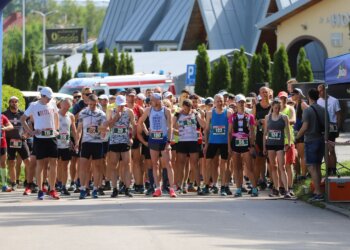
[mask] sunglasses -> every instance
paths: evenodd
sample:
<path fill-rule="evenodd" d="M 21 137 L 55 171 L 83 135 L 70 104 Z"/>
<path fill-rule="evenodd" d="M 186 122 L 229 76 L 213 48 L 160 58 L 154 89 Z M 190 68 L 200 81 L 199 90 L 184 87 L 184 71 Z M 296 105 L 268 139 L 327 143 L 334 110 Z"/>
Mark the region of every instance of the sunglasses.
<path fill-rule="evenodd" d="M 88 96 L 92 95 L 92 93 L 86 93 L 83 95 Z"/>
<path fill-rule="evenodd" d="M 74 96 L 74 99 L 80 99 L 81 98 L 80 94 L 79 96 Z"/>

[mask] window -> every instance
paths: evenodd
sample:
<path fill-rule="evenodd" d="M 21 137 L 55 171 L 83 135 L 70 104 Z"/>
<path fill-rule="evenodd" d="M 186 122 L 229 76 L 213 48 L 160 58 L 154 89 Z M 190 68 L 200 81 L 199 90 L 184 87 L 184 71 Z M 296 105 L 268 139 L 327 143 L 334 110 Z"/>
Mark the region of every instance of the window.
<path fill-rule="evenodd" d="M 177 51 L 178 49 L 178 45 L 176 44 L 158 44 L 155 46 L 157 51 L 163 52 L 168 51 Z"/>
<path fill-rule="evenodd" d="M 143 49 L 142 45 L 123 45 L 122 48 L 123 51 L 126 52 L 130 53 L 133 52 L 142 52 L 143 50 Z"/>

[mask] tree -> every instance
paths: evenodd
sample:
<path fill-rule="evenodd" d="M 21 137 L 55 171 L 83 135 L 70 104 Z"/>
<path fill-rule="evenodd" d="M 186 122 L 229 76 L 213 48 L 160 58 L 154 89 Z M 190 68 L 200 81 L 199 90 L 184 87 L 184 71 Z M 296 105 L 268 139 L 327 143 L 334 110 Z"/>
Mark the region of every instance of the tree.
<path fill-rule="evenodd" d="M 217 78 L 215 86 L 215 93 L 220 92 L 218 91 L 225 89 L 226 91 L 229 87 L 231 83 L 230 66 L 228 60 L 226 56 L 221 56 L 219 60 L 217 74 Z"/>
<path fill-rule="evenodd" d="M 48 86 L 52 86 L 52 73 L 51 66 L 48 67 L 46 82 L 47 87 Z"/>
<path fill-rule="evenodd" d="M 14 54 L 11 56 L 12 66 L 10 72 L 10 80 L 13 84 L 13 86 L 16 86 L 16 81 L 17 77 L 16 79 L 17 69 L 17 59 L 16 54 Z"/>
<path fill-rule="evenodd" d="M 69 75 L 69 73 L 67 65 L 66 60 L 64 60 L 61 73 L 61 77 L 59 86 L 62 87 L 67 81 L 71 79 L 71 75 Z"/>
<path fill-rule="evenodd" d="M 52 86 L 50 86 L 54 92 L 57 92 L 59 90 L 60 86 L 58 69 L 57 64 L 55 64 L 54 67 L 52 74 Z"/>
<path fill-rule="evenodd" d="M 109 75 L 118 75 L 119 69 L 119 58 L 118 51 L 115 47 L 113 50 L 113 54 L 111 59 L 110 61 L 110 65 L 109 70 L 110 68 Z"/>
<path fill-rule="evenodd" d="M 35 91 L 36 91 L 39 85 L 41 86 L 45 86 L 45 81 L 42 68 L 38 67 L 36 67 L 34 74 L 32 86 L 32 90 Z"/>
<path fill-rule="evenodd" d="M 14 57 L 10 57 L 6 62 L 4 69 L 3 80 L 3 84 L 7 84 L 13 86 L 15 85 L 15 80 L 12 75 L 12 68 L 15 66 L 13 60 L 12 62 L 13 58 Z"/>
<path fill-rule="evenodd" d="M 101 66 L 99 58 L 99 54 L 96 42 L 93 47 L 92 54 L 92 59 L 89 69 L 90 72 L 101 72 Z"/>
<path fill-rule="evenodd" d="M 2 109 L 1 111 L 3 112 L 7 110 L 9 106 L 9 101 L 12 96 L 16 96 L 19 100 L 19 109 L 24 110 L 25 108 L 25 100 L 21 91 L 20 90 L 9 85 L 4 85 L 6 84 L 2 85 Z"/>
<path fill-rule="evenodd" d="M 121 75 L 126 75 L 127 73 L 127 67 L 125 53 L 123 52 L 122 51 L 119 63 L 119 70 L 118 74 Z"/>
<path fill-rule="evenodd" d="M 30 90 L 31 88 L 33 71 L 32 67 L 31 58 L 31 54 L 29 49 L 28 48 L 25 52 L 25 55 L 23 61 L 23 72 L 22 72 L 24 79 L 23 84 L 21 90 Z"/>
<path fill-rule="evenodd" d="M 132 56 L 127 53 L 126 54 L 126 71 L 128 75 L 130 75 L 134 74 L 134 65 Z"/>
<path fill-rule="evenodd" d="M 261 55 L 259 54 L 254 54 L 252 58 L 250 67 L 249 72 L 249 78 L 247 92 L 256 92 L 256 84 L 264 82 L 263 77 L 264 72 L 263 72 Z"/>
<path fill-rule="evenodd" d="M 216 86 L 218 79 L 218 74 L 219 68 L 218 70 L 219 64 L 216 62 L 214 62 L 213 65 L 211 72 L 211 76 L 210 81 L 208 95 L 210 96 L 214 96 L 217 92 L 221 90 L 222 89 L 216 88 L 215 84 Z"/>
<path fill-rule="evenodd" d="M 23 83 L 25 80 L 24 73 L 23 75 L 24 68 L 24 64 L 22 54 L 19 54 L 17 58 L 16 78 L 16 84 L 13 86 L 15 86 L 21 90 L 26 90 L 24 89 L 25 85 Z"/>
<path fill-rule="evenodd" d="M 32 70 L 34 73 L 36 69 L 36 68 L 41 66 L 38 65 L 38 60 L 34 50 L 33 48 L 29 50 L 31 60 Z"/>
<path fill-rule="evenodd" d="M 89 72 L 88 70 L 88 66 L 86 57 L 86 53 L 87 52 L 83 51 L 82 58 L 82 60 L 79 66 L 78 67 L 77 73 L 78 71 L 78 73 L 81 72 Z"/>
<path fill-rule="evenodd" d="M 270 88 L 275 92 L 273 93 L 277 93 L 280 91 L 285 89 L 286 82 L 290 79 L 291 75 L 289 66 L 288 61 L 288 56 L 284 45 L 282 44 L 278 50 L 274 53 L 274 63 L 272 69 L 272 81 L 270 85 Z"/>
<path fill-rule="evenodd" d="M 204 97 L 207 96 L 209 83 L 210 81 L 211 74 L 210 63 L 209 57 L 207 53 L 206 47 L 203 43 L 202 45 L 199 45 L 197 49 L 198 53 L 195 63 L 196 65 L 196 71 L 195 88 L 195 92 L 199 95 Z"/>
<path fill-rule="evenodd" d="M 263 74 L 262 79 L 263 79 L 262 82 L 266 82 L 270 83 L 271 81 L 271 60 L 268 45 L 265 43 L 264 43 L 262 48 L 261 57 L 261 61 Z"/>
<path fill-rule="evenodd" d="M 102 66 L 102 72 L 106 72 L 108 73 L 110 72 L 111 60 L 112 60 L 110 52 L 108 48 L 106 48 L 105 51 L 104 58 Z"/>
<path fill-rule="evenodd" d="M 299 82 L 312 82 L 314 79 L 311 65 L 310 61 L 306 58 L 306 53 L 304 48 L 302 46 L 299 51 L 298 58 L 297 75 L 296 80 Z"/>
<path fill-rule="evenodd" d="M 247 91 L 248 77 L 247 63 L 246 59 L 246 55 L 241 53 L 242 52 L 235 52 L 233 57 L 231 73 L 231 79 L 232 77 L 231 84 L 231 91 L 236 94 L 241 93 L 246 93 Z"/>
<path fill-rule="evenodd" d="M 68 68 L 67 79 L 72 79 L 72 71 L 71 67 Z"/>

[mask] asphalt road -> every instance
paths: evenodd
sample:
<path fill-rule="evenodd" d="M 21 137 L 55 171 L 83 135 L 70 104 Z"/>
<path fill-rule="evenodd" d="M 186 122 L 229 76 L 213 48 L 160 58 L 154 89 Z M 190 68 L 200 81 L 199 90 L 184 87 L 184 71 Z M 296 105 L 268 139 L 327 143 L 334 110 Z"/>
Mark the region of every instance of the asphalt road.
<path fill-rule="evenodd" d="M 0 249 L 63 249 L 164 249 L 168 250 L 203 249 L 350 249 L 350 220 L 340 215 L 299 201 L 289 200 L 271 200 L 265 192 L 258 198 L 243 197 L 238 199 L 213 195 L 208 197 L 200 197 L 190 194 L 173 199 L 167 197 L 157 198 L 148 198 L 141 195 L 133 198 L 120 197 L 113 199 L 107 197 L 96 199 L 78 200 L 77 195 L 57 201 L 47 199 L 39 202 L 34 195 L 29 197 L 22 197 L 20 191 L 10 193 L 0 193 Z"/>

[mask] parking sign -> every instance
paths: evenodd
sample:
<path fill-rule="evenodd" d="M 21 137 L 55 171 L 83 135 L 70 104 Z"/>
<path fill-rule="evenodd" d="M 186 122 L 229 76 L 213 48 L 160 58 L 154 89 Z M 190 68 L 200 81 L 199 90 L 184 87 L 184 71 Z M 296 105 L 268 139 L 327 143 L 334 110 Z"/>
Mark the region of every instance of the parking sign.
<path fill-rule="evenodd" d="M 189 64 L 191 65 L 187 65 L 186 82 L 187 85 L 193 85 L 195 84 L 196 74 L 196 65 L 194 64 Z"/>

